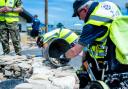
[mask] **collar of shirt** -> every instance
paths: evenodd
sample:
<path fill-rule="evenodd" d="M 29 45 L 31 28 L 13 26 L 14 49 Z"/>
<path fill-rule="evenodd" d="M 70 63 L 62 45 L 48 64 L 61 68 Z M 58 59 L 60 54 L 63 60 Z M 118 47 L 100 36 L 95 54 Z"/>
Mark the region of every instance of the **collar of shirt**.
<path fill-rule="evenodd" d="M 85 22 L 87 22 L 91 13 L 93 12 L 95 8 L 99 3 L 100 2 L 93 2 L 89 9 L 86 17 L 84 21 Z"/>

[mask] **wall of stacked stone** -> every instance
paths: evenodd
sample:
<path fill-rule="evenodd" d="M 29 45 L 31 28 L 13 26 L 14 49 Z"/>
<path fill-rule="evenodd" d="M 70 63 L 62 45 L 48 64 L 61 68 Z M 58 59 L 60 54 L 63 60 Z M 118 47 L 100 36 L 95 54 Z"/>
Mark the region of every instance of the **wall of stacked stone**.
<path fill-rule="evenodd" d="M 32 75 L 33 71 L 32 65 L 33 59 L 29 59 L 25 56 L 9 56 L 5 55 L 7 56 L 0 56 L 0 75 L 1 73 L 0 78 L 1 81 L 2 79 L 1 78 L 8 79 L 12 79 L 13 78 L 17 79 L 18 78 L 23 78 L 21 79 L 26 78 L 28 78 Z"/>

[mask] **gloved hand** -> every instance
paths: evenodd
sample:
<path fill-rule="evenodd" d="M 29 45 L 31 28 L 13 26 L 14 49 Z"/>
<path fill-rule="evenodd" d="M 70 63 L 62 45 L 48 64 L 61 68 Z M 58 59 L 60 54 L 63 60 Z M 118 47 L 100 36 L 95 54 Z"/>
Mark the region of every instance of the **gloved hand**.
<path fill-rule="evenodd" d="M 59 59 L 60 63 L 65 64 L 66 64 L 71 60 L 67 58 L 66 59 L 65 54 L 61 54 L 63 55 L 60 55 Z"/>

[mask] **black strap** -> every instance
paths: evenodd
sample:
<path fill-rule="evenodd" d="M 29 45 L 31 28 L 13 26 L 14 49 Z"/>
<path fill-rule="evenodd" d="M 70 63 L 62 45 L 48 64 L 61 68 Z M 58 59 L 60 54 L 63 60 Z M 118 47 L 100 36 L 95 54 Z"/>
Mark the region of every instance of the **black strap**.
<path fill-rule="evenodd" d="M 59 30 L 58 37 L 60 37 L 60 34 L 62 30 L 62 26 Z"/>
<path fill-rule="evenodd" d="M 18 0 L 15 0 L 14 2 L 13 9 L 15 7 Z"/>

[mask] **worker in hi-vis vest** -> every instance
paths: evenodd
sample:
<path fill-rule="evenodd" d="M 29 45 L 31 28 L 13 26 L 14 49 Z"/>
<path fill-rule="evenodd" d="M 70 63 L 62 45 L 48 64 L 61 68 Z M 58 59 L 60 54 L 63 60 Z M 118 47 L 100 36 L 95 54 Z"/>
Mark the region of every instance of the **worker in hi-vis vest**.
<path fill-rule="evenodd" d="M 64 28 L 58 28 L 54 30 L 53 30 L 42 35 L 38 37 L 37 41 L 37 45 L 40 47 L 46 48 L 46 46 L 47 48 L 49 43 L 52 39 L 56 38 L 60 38 L 65 39 L 70 45 L 71 43 L 71 47 L 72 46 L 76 43 L 78 39 L 78 35 L 74 32 L 68 29 Z"/>
<path fill-rule="evenodd" d="M 9 54 L 10 50 L 9 45 L 9 34 L 10 36 L 11 37 L 14 48 L 17 55 L 21 55 L 21 51 L 19 31 L 17 25 L 18 27 L 17 23 L 19 20 L 19 13 L 23 11 L 22 6 L 22 1 L 20 0 L 0 0 L 0 37 L 3 49 L 4 54 Z"/>
<path fill-rule="evenodd" d="M 94 60 L 99 60 L 104 63 L 104 61 L 108 60 L 108 63 L 110 71 L 116 71 L 127 70 L 124 68 L 119 68 L 124 66 L 119 66 L 125 63 L 128 64 L 128 62 L 124 62 L 124 59 L 118 59 L 120 58 L 116 51 L 116 47 L 114 43 L 112 41 L 109 36 L 110 29 L 112 22 L 118 17 L 123 15 L 117 5 L 111 2 L 107 1 L 102 2 L 98 2 L 91 0 L 75 0 L 74 4 L 73 2 L 73 6 L 74 12 L 73 17 L 78 17 L 79 19 L 84 21 L 83 29 L 77 44 L 75 44 L 75 46 L 71 48 L 65 53 L 61 55 L 59 60 L 66 60 L 66 61 L 71 59 L 79 54 L 81 51 L 82 50 L 86 51 L 86 56 L 85 54 L 86 60 L 89 60 L 89 62 L 94 63 Z M 97 70 L 96 67 L 95 63 L 94 65 L 92 65 L 92 66 L 95 72 Z M 95 73 L 97 79 L 101 78 L 101 76 L 100 76 L 94 72 L 94 75 Z M 83 86 L 87 84 L 83 83 Z M 86 49 L 88 50 L 83 50 Z M 119 44 L 118 42 L 117 44 Z M 86 79 L 85 81 L 87 81 Z"/>

